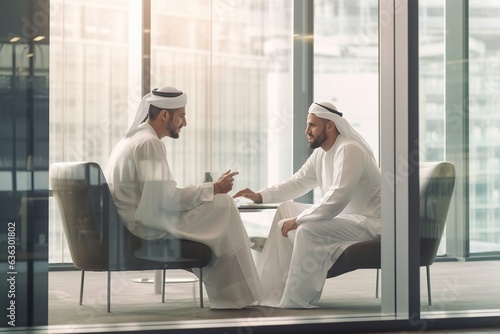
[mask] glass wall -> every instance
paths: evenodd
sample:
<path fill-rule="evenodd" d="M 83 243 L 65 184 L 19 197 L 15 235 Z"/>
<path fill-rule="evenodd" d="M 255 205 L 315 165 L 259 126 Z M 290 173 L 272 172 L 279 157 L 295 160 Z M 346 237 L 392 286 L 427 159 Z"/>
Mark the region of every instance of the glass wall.
<path fill-rule="evenodd" d="M 0 8 L 0 187 L 0 307 L 3 311 L 0 323 L 0 327 L 32 325 L 45 325 L 47 321 L 47 285 L 48 213 L 47 209 L 48 197 L 48 149 L 49 133 L 48 128 L 49 104 L 49 5 L 45 2 L 32 0 L 23 0 L 12 3 L 1 2 Z"/>
<path fill-rule="evenodd" d="M 367 141 L 372 147 L 377 158 L 379 149 L 379 98 L 378 23 L 378 0 L 365 1 L 361 2 L 337 0 L 314 1 L 314 100 L 331 102 L 341 111 L 350 123 Z"/>
<path fill-rule="evenodd" d="M 290 176 L 292 172 L 292 119 L 291 96 L 292 73 L 291 68 L 292 2 L 282 0 L 245 2 L 241 1 L 217 1 L 201 0 L 183 3 L 176 1 L 152 0 L 151 8 L 151 87 L 173 85 L 188 93 L 188 126 L 178 140 L 164 139 L 170 156 L 175 157 L 170 163 L 177 181 L 181 185 L 201 183 L 205 171 L 223 171 L 231 169 L 239 172 L 234 185 L 234 191 L 248 187 L 257 190 L 280 181 Z M 247 213 L 242 216 L 250 236 L 267 236 L 273 212 L 267 211 L 262 213 Z"/>
<path fill-rule="evenodd" d="M 500 3 L 493 1 L 486 1 L 477 0 L 469 2 L 468 17 L 469 33 L 468 37 L 469 67 L 469 102 L 470 176 L 470 252 L 471 256 L 488 254 L 500 256 L 500 140 L 500 116 L 498 112 L 500 105 Z"/>
<path fill-rule="evenodd" d="M 129 84 L 128 62 L 129 54 L 129 9 L 128 2 L 119 0 L 104 2 L 96 1 L 57 1 L 51 3 L 50 92 L 50 163 L 65 161 L 92 161 L 104 166 L 112 148 L 128 124 Z M 55 264 L 72 263 L 63 233 L 59 215 L 54 201 L 50 200 L 50 227 L 49 262 Z"/>
<path fill-rule="evenodd" d="M 432 1 L 420 0 L 419 5 L 419 131 L 420 162 L 450 161 L 454 166 L 455 184 L 438 259 L 431 267 L 433 303 L 428 305 L 425 270 L 422 266 L 420 293 L 424 320 L 420 319 L 420 306 L 411 316 L 397 309 L 397 318 L 388 312 L 374 318 L 353 316 L 368 300 L 378 306 L 381 302 L 370 295 L 340 315 L 328 308 L 316 312 L 296 310 L 286 314 L 274 309 L 268 322 L 259 320 L 251 310 L 243 317 L 219 324 L 212 322 L 210 326 L 229 326 L 237 332 L 267 325 L 293 324 L 299 328 L 320 331 L 381 329 L 415 329 L 416 324 L 427 327 L 457 326 L 457 313 L 434 313 L 438 311 L 473 311 L 476 318 L 485 310 L 500 311 L 498 292 L 499 211 L 496 202 L 499 183 L 497 179 L 496 108 L 498 104 L 498 15 L 500 7 L 495 1 Z M 194 0 L 188 2 L 151 0 L 151 28 L 151 42 L 149 71 L 151 88 L 172 84 L 188 93 L 188 126 L 177 141 L 165 140 L 175 176 L 181 185 L 201 182 L 205 171 L 235 169 L 240 172 L 235 188 L 250 187 L 256 189 L 281 180 L 292 173 L 293 138 L 291 123 L 305 111 L 292 111 L 293 55 L 292 47 L 294 7 L 300 1 L 274 0 L 270 1 Z M 3 39 L 0 50 L 1 87 L 3 95 L 2 114 L 7 121 L 1 128 L 0 190 L 3 196 L 2 223 L 23 219 L 21 197 L 37 190 L 47 191 L 47 165 L 56 161 L 91 160 L 104 166 L 111 150 L 130 122 L 130 112 L 140 99 L 141 83 L 135 81 L 144 69 L 134 65 L 133 55 L 140 44 L 132 21 L 138 17 L 136 1 L 50 1 L 51 32 L 50 57 L 46 45 L 19 45 Z M 314 4 L 314 99 L 333 102 L 365 137 L 375 150 L 381 151 L 378 101 L 387 91 L 379 91 L 379 35 L 380 1 L 316 0 Z M 46 253 L 45 228 L 49 225 L 49 260 L 42 258 L 37 264 L 43 276 L 47 262 L 54 266 L 71 262 L 55 205 L 50 198 L 48 219 L 23 218 L 42 228 L 35 239 L 16 240 L 20 247 L 28 246 L 27 256 Z M 34 278 L 32 270 L 21 296 L 32 307 L 26 312 L 46 312 L 32 288 L 47 290 L 46 276 Z M 245 222 L 250 234 L 267 233 L 263 226 L 270 218 L 253 218 Z M 396 272 L 395 278 L 408 294 L 419 289 L 414 280 L 406 280 Z M 81 308 L 85 322 L 95 322 L 96 310 Z M 47 103 L 47 78 L 50 65 L 50 117 L 43 102 Z M 384 13 L 405 15 L 397 7 Z M 2 245 L 9 242 L 8 235 L 2 230 Z M 59 300 L 68 299 L 64 292 L 56 291 Z M 438 209 L 432 201 L 425 208 Z M 41 18 L 30 13 L 36 24 Z M 24 118 L 31 112 L 36 112 L 36 117 Z M 8 27 L 1 36 L 13 31 Z M 389 244 L 398 242 L 389 238 Z"/>
<path fill-rule="evenodd" d="M 467 66 L 469 82 L 467 88 L 469 93 L 466 106 L 460 101 L 450 101 L 450 112 L 457 116 L 463 114 L 462 106 L 469 117 L 467 131 L 469 140 L 468 145 L 470 164 L 468 164 L 469 174 L 469 200 L 470 212 L 468 218 L 468 230 L 467 234 L 468 250 L 451 256 L 471 257 L 497 253 L 500 251 L 498 213 L 498 164 L 496 139 L 497 133 L 496 108 L 498 104 L 498 89 L 500 80 L 495 69 L 498 67 L 498 42 L 500 35 L 496 33 L 498 26 L 497 20 L 500 6 L 493 1 L 470 1 L 467 19 L 463 24 L 468 24 L 467 46 L 468 62 Z M 421 161 L 436 161 L 446 159 L 451 153 L 446 149 L 445 84 L 451 80 L 446 78 L 446 1 L 420 1 L 420 9 L 420 96 L 421 112 L 420 133 Z M 440 248 L 440 255 L 446 255 L 446 236 Z M 455 66 L 461 68 L 463 61 L 455 59 Z M 455 29 L 461 29 L 458 23 L 449 23 Z"/>
<path fill-rule="evenodd" d="M 177 1 L 151 0 L 151 46 L 149 74 L 151 88 L 171 84 L 189 93 L 188 126 L 178 140 L 165 139 L 174 174 L 181 185 L 201 182 L 205 171 L 239 170 L 235 188 L 249 187 L 257 189 L 286 178 L 292 173 L 292 46 L 292 2 L 279 0 L 243 2 L 199 0 L 186 4 Z M 51 161 L 92 160 L 104 165 L 111 149 L 131 119 L 128 113 L 140 99 L 140 82 L 130 82 L 141 70 L 140 66 L 134 67 L 131 55 L 138 46 L 130 21 L 137 6 L 119 1 L 107 3 L 70 1 L 53 3 L 51 56 Z M 316 0 L 314 4 L 314 100 L 330 101 L 343 111 L 350 122 L 369 142 L 378 157 L 379 145 L 379 1 Z M 487 140 L 475 140 L 477 134 L 494 134 L 494 124 L 483 113 L 494 108 L 495 70 L 488 72 L 488 85 L 482 82 L 470 105 L 481 103 L 488 107 L 470 118 L 470 146 L 482 144 L 471 150 L 470 179 L 470 214 L 461 224 L 467 224 L 470 235 L 459 240 L 451 236 L 461 225 L 457 223 L 446 223 L 456 229 L 445 230 L 439 250 L 440 259 L 447 257 L 465 258 L 474 253 L 495 250 L 495 188 L 493 161 L 496 150 Z M 447 149 L 446 84 L 446 40 L 445 1 L 420 1 L 419 21 L 420 137 L 420 161 L 431 162 L 449 160 L 453 152 Z M 492 65 L 487 61 L 495 51 L 494 20 L 490 18 L 496 7 L 489 2 L 474 2 L 470 11 L 470 34 L 483 42 L 471 41 L 471 84 L 483 76 L 477 69 Z M 56 213 L 51 209 L 51 263 L 71 262 Z M 256 215 L 242 215 L 250 235 L 266 236 L 271 213 Z M 427 301 L 426 275 L 422 269 L 421 302 Z M 453 202 L 448 216 L 454 217 L 458 203 Z M 491 160 L 475 159 L 475 155 L 488 153 Z M 458 256 L 456 243 L 467 243 Z M 478 166 L 489 166 L 482 175 Z M 484 236 L 480 243 L 476 235 Z"/>
<path fill-rule="evenodd" d="M 168 85 L 176 86 L 188 94 L 188 126 L 179 140 L 164 139 L 169 155 L 176 158 L 169 162 L 179 185 L 202 183 L 205 171 L 224 171 L 230 169 L 239 171 L 234 190 L 246 187 L 257 189 L 278 181 L 291 174 L 291 72 L 290 68 L 291 4 L 285 1 L 253 1 L 244 5 L 237 5 L 231 1 L 214 4 L 207 0 L 185 3 L 174 1 L 151 1 L 151 69 L 151 88 Z M 131 78 L 140 78 L 141 65 L 133 66 L 133 52 L 141 49 L 137 33 L 129 33 L 129 16 L 137 8 L 136 4 L 121 1 L 109 2 L 104 5 L 98 1 L 61 1 L 53 5 L 51 59 L 51 100 L 50 155 L 51 161 L 94 161 L 104 166 L 112 148 L 128 125 L 130 116 L 141 97 L 141 81 L 130 82 Z M 51 205 L 50 234 L 50 263 L 66 263 L 71 261 L 62 232 L 57 211 Z M 267 235 L 267 228 L 260 217 L 249 214 L 244 217 L 251 235 Z"/>
<path fill-rule="evenodd" d="M 496 107 L 499 103 L 500 78 L 495 70 L 499 65 L 498 59 L 500 35 L 498 31 L 500 7 L 495 1 L 421 1 L 419 13 L 419 52 L 419 70 L 420 88 L 419 99 L 420 159 L 427 162 L 447 161 L 453 164 L 455 181 L 453 195 L 447 215 L 445 230 L 438 253 L 437 263 L 430 267 L 431 272 L 430 279 L 434 297 L 431 306 L 425 297 L 427 288 L 422 284 L 422 310 L 428 312 L 447 310 L 483 310 L 500 309 L 497 283 L 488 279 L 500 274 L 500 251 L 497 190 L 498 177 L 498 117 Z M 474 303 L 475 296 L 483 296 L 481 303 Z M 422 268 L 422 280 L 426 279 L 424 266 Z M 421 229 L 421 233 L 428 234 L 435 232 Z M 426 210 L 432 209 L 432 204 L 427 203 Z M 425 180 L 421 174 L 421 188 Z M 443 175 L 442 183 L 448 182 Z M 427 224 L 421 220 L 422 228 Z M 448 177 L 450 173 L 442 170 Z"/>
<path fill-rule="evenodd" d="M 258 189 L 291 174 L 290 123 L 293 115 L 290 106 L 291 94 L 291 3 L 282 0 L 245 2 L 200 0 L 184 4 L 177 1 L 158 1 L 151 2 L 151 86 L 173 85 L 188 93 L 188 126 L 182 138 L 176 141 L 166 140 L 167 149 L 176 159 L 172 161 L 172 169 L 181 183 L 201 183 L 205 171 L 221 171 L 232 169 L 240 172 L 236 180 L 235 188 L 244 187 Z M 196 168 L 185 168 L 189 165 Z"/>

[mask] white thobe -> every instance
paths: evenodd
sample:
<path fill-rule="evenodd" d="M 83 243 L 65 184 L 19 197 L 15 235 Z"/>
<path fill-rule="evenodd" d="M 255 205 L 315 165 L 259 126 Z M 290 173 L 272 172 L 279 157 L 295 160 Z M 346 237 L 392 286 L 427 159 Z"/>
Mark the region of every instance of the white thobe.
<path fill-rule="evenodd" d="M 213 183 L 206 183 L 196 186 L 178 187 L 169 167 L 165 146 L 148 123 L 143 123 L 133 135 L 121 139 L 111 154 L 104 172 L 118 210 L 129 230 L 138 237 L 145 239 L 159 239 L 174 235 L 180 238 L 201 242 L 209 246 L 212 251 L 212 260 L 203 271 L 203 280 L 212 308 L 242 308 L 257 301 L 262 291 L 260 283 L 250 251 L 251 244 L 233 199 L 227 194 L 213 195 Z"/>
<path fill-rule="evenodd" d="M 288 308 L 315 308 L 314 304 L 320 299 L 328 270 L 348 246 L 356 242 L 377 238 L 380 234 L 380 170 L 373 156 L 355 141 L 340 134 L 331 149 L 325 152 L 321 147 L 316 149 L 297 173 L 283 183 L 259 191 L 264 203 L 282 202 L 276 212 L 267 241 L 257 264 L 257 268 L 264 290 L 264 298 L 259 304 L 265 306 Z M 324 196 L 314 205 L 288 201 L 304 194 L 318 186 L 319 186 Z M 281 227 L 285 218 L 297 217 L 298 228 L 285 237 L 281 233 Z"/>

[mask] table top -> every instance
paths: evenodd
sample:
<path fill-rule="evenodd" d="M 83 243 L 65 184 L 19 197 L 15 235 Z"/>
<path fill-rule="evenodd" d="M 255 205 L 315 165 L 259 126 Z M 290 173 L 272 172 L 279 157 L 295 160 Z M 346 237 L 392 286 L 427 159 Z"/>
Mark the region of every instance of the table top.
<path fill-rule="evenodd" d="M 277 208 L 279 204 L 273 203 L 259 204 L 261 203 L 242 203 L 238 205 L 238 209 L 241 211 L 257 211 L 269 209 L 275 209 Z"/>

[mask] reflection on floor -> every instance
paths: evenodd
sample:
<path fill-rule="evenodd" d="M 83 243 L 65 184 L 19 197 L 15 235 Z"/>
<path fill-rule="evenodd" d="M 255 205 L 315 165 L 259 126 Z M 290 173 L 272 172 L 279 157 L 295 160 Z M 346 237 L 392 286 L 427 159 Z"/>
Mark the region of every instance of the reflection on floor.
<path fill-rule="evenodd" d="M 318 310 L 287 310 L 262 307 L 250 307 L 240 310 L 211 310 L 209 300 L 205 297 L 205 306 L 202 310 L 199 306 L 197 283 L 168 283 L 166 289 L 166 303 L 162 304 L 160 294 L 155 293 L 153 283 L 137 283 L 137 278 L 152 278 L 155 273 L 150 271 L 134 272 L 117 272 L 112 274 L 111 314 L 106 312 L 106 273 L 87 272 L 83 305 L 78 306 L 80 271 L 55 271 L 49 273 L 49 325 L 71 326 L 78 324 L 135 323 L 165 321 L 181 321 L 188 320 L 207 321 L 213 319 L 245 319 L 255 325 L 259 318 L 281 317 L 285 319 L 291 317 L 295 319 L 309 319 L 319 317 L 337 318 L 359 316 L 380 316 L 381 300 L 375 297 L 375 270 L 359 270 L 331 279 L 327 280 Z M 427 292 L 425 276 L 425 268 L 421 268 L 421 298 L 422 312 L 431 312 L 469 310 L 500 310 L 500 261 L 475 261 L 473 262 L 436 262 L 431 267 L 432 306 L 427 305 Z M 167 271 L 168 278 L 192 277 L 190 273 L 180 270 Z"/>

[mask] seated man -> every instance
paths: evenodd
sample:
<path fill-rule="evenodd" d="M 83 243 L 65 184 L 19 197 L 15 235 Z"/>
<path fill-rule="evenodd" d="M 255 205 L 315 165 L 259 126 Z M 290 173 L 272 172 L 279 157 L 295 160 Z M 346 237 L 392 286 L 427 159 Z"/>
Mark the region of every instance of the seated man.
<path fill-rule="evenodd" d="M 196 186 L 178 187 L 167 161 L 166 148 L 161 139 L 165 137 L 178 138 L 182 127 L 187 126 L 186 115 L 187 94 L 172 87 L 165 87 L 153 90 L 143 98 L 136 115 L 135 121 L 113 150 L 104 172 L 114 198 L 118 210 L 130 232 L 143 239 L 161 239 L 170 235 L 203 243 L 212 249 L 212 259 L 208 266 L 203 270 L 205 286 L 212 308 L 242 308 L 258 300 L 261 293 L 261 284 L 250 251 L 250 242 L 233 199 L 227 194 L 233 187 L 233 178 L 238 172 L 227 171 L 215 181 Z"/>
<path fill-rule="evenodd" d="M 320 299 L 328 270 L 350 244 L 379 237 L 380 231 L 380 172 L 372 150 L 363 138 L 355 131 L 333 104 L 327 102 L 314 103 L 310 106 L 305 133 L 307 137 L 309 147 L 315 150 L 297 173 L 285 182 L 262 190 L 257 193 L 247 188 L 236 193 L 234 197 L 242 196 L 250 199 L 257 203 L 283 202 L 278 208 L 274 217 L 268 238 L 263 248 L 257 267 L 264 291 L 264 298 L 258 305 L 286 308 L 315 308 L 314 303 Z M 313 205 L 288 201 L 301 196 L 318 186 L 324 195 Z"/>

